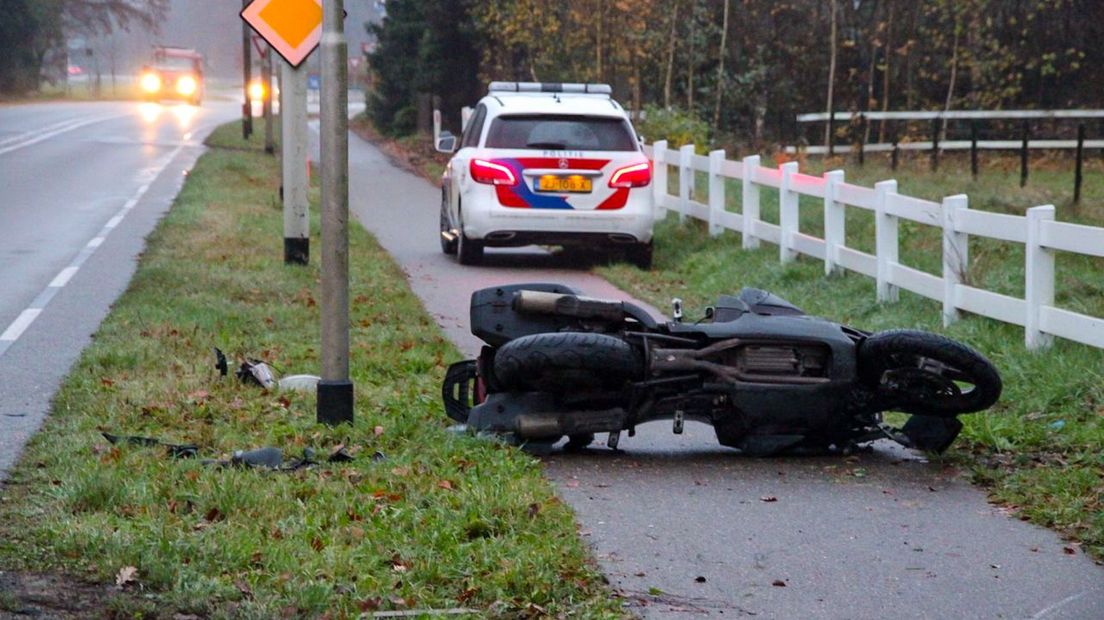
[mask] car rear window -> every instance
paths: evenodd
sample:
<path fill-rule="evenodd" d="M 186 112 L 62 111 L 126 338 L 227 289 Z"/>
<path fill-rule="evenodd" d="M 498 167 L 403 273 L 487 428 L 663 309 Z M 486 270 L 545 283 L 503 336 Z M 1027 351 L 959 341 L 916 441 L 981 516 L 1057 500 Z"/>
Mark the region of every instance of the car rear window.
<path fill-rule="evenodd" d="M 492 122 L 485 146 L 491 148 L 615 151 L 633 151 L 638 150 L 631 131 L 625 119 L 572 115 L 512 115 L 498 117 Z"/>

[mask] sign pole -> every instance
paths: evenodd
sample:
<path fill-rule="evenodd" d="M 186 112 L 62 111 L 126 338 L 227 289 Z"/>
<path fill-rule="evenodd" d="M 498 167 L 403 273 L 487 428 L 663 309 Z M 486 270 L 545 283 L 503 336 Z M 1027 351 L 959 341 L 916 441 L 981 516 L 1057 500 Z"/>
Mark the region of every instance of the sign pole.
<path fill-rule="evenodd" d="M 289 264 L 305 265 L 309 263 L 309 246 L 310 238 L 308 191 L 309 183 L 307 172 L 308 144 L 307 91 L 307 75 L 305 69 L 297 69 L 285 61 L 281 63 L 281 103 L 280 114 L 282 130 L 282 161 L 284 220 L 284 263 Z"/>
<path fill-rule="evenodd" d="M 266 45 L 263 49 L 262 58 L 262 82 L 264 87 L 263 114 L 265 121 L 265 152 L 270 155 L 275 153 L 274 121 L 273 116 L 273 67 L 271 47 Z"/>
<path fill-rule="evenodd" d="M 252 56 L 251 52 L 250 29 L 248 24 L 243 22 L 242 27 L 243 73 L 243 89 L 244 101 L 242 111 L 242 132 L 243 140 L 248 140 L 253 132 L 252 118 L 252 102 L 250 97 L 251 67 Z M 250 0 L 243 0 L 243 9 L 249 5 Z"/>
<path fill-rule="evenodd" d="M 344 33 L 343 0 L 323 0 L 323 24 L 321 40 L 322 66 L 321 118 L 322 229 L 321 270 L 321 343 L 322 373 L 317 395 L 317 419 L 319 423 L 334 424 L 353 421 L 354 390 L 349 375 L 348 214 L 348 66 L 347 42 Z"/>

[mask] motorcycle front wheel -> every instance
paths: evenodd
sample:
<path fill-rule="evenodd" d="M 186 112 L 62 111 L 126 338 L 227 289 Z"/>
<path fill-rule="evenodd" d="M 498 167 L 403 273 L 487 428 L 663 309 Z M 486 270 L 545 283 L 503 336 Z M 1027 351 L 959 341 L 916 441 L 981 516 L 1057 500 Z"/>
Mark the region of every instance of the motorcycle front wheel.
<path fill-rule="evenodd" d="M 963 344 L 939 335 L 913 330 L 892 330 L 874 334 L 862 342 L 858 350 L 858 369 L 860 376 L 866 384 L 876 389 L 889 399 L 893 410 L 929 416 L 948 417 L 987 409 L 996 402 L 1002 392 L 1002 381 L 995 367 L 982 354 Z"/>
<path fill-rule="evenodd" d="M 507 389 L 535 390 L 553 392 L 559 392 L 584 388 L 617 388 L 632 379 L 643 375 L 643 360 L 636 350 L 627 342 L 619 338 L 603 334 L 572 332 L 556 332 L 530 335 L 515 339 L 500 347 L 494 356 L 494 373 L 499 383 Z"/>

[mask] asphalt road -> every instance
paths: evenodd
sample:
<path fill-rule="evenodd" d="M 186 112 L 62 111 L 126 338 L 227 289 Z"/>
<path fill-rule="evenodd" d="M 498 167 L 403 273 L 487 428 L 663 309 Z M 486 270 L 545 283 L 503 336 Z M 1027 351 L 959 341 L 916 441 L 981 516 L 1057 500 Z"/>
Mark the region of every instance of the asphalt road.
<path fill-rule="evenodd" d="M 688 424 L 685 434 L 676 437 L 665 423 L 653 423 L 612 451 L 598 444 L 582 455 L 557 454 L 545 459 L 546 473 L 576 512 L 582 536 L 590 543 L 613 587 L 624 593 L 630 610 L 651 619 L 750 616 L 765 618 L 1061 618 L 1083 620 L 1104 618 L 1104 570 L 1049 531 L 1020 522 L 987 503 L 984 494 L 964 481 L 960 474 L 888 445 L 853 458 L 744 458 L 717 444 L 710 427 Z M 473 289 L 521 281 L 557 281 L 573 285 L 593 296 L 627 298 L 610 284 L 565 259 L 537 250 L 489 251 L 483 267 L 462 267 L 440 252 L 437 236 L 440 190 L 422 179 L 395 167 L 372 145 L 350 136 L 350 210 L 400 263 L 411 285 L 449 338 L 468 356 L 475 356 L 480 344 L 468 331 L 468 300 Z"/>
<path fill-rule="evenodd" d="M 40 426 L 61 381 L 131 277 L 146 236 L 170 206 L 187 173 L 202 150 L 202 140 L 217 125 L 234 117 L 239 108 L 235 103 L 210 102 L 199 108 L 173 104 L 115 102 L 107 103 L 52 103 L 0 106 L 0 289 L 0 480 L 18 457 L 24 443 Z"/>

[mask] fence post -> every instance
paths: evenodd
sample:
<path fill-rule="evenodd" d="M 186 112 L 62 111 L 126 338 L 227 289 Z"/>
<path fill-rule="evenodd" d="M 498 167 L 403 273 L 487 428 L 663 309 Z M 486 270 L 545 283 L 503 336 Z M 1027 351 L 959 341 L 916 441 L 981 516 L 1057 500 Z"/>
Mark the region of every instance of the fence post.
<path fill-rule="evenodd" d="M 968 197 L 963 194 L 944 198 L 942 202 L 943 250 L 942 272 L 943 278 L 943 323 L 945 327 L 958 320 L 959 314 L 955 302 L 957 286 L 965 281 L 969 263 L 968 235 L 956 231 L 956 223 L 960 218 L 959 214 L 968 208 Z"/>
<path fill-rule="evenodd" d="M 824 173 L 825 184 L 824 211 L 825 251 L 825 275 L 832 275 L 842 272 L 842 268 L 839 264 L 839 248 L 845 244 L 845 206 L 836 200 L 836 186 L 844 182 L 845 174 L 843 170 L 836 170 Z"/>
<path fill-rule="evenodd" d="M 890 266 L 898 262 L 899 253 L 898 234 L 898 218 L 888 213 L 886 209 L 890 194 L 897 194 L 897 183 L 894 179 L 875 183 L 875 199 L 876 253 L 877 267 L 876 278 L 877 298 L 878 302 L 897 302 L 899 295 L 898 288 L 890 283 Z"/>
<path fill-rule="evenodd" d="M 743 220 L 742 243 L 743 249 L 755 249 L 759 247 L 759 241 L 754 234 L 754 226 L 760 216 L 760 193 L 759 188 L 754 182 L 754 175 L 760 164 L 760 156 L 754 155 L 743 158 L 742 201 L 742 216 Z"/>
<path fill-rule="evenodd" d="M 799 215 L 799 195 L 791 189 L 793 174 L 797 173 L 799 166 L 798 162 L 788 162 L 780 166 L 782 177 L 779 195 L 780 231 L 779 254 L 781 263 L 785 264 L 793 262 L 798 255 L 793 248 L 793 238 L 798 229 Z"/>
<path fill-rule="evenodd" d="M 1022 125 L 1022 141 L 1020 153 L 1021 163 L 1021 169 L 1020 188 L 1025 187 L 1028 177 L 1028 154 L 1030 134 L 1030 128 L 1029 121 L 1025 120 Z"/>
<path fill-rule="evenodd" d="M 1078 204 L 1080 203 L 1083 178 L 1082 174 L 1083 170 L 1083 149 L 1085 138 L 1085 127 L 1083 123 L 1078 125 L 1076 153 L 1075 174 L 1075 183 L 1073 203 Z"/>
<path fill-rule="evenodd" d="M 690 204 L 691 192 L 693 185 L 693 178 L 694 172 L 691 167 L 691 159 L 694 153 L 694 144 L 687 144 L 679 148 L 679 224 L 684 223 L 691 208 Z"/>
<path fill-rule="evenodd" d="M 718 236 L 722 234 L 724 229 L 720 221 L 720 215 L 725 211 L 726 199 L 725 177 L 721 176 L 726 153 L 723 149 L 711 151 L 709 157 L 709 232 L 711 236 Z"/>
<path fill-rule="evenodd" d="M 666 158 L 668 143 L 665 139 L 653 143 L 653 169 L 654 173 L 653 188 L 656 220 L 661 220 L 665 219 L 667 212 L 665 205 L 665 198 L 667 194 L 668 186 L 668 166 L 666 162 Z"/>
<path fill-rule="evenodd" d="M 1044 221 L 1053 221 L 1055 217 L 1055 209 L 1052 204 L 1028 209 L 1025 260 L 1025 300 L 1026 304 L 1025 337 L 1026 348 L 1033 351 L 1048 347 L 1054 338 L 1050 335 L 1043 333 L 1040 328 L 1041 308 L 1053 305 L 1054 299 L 1055 260 L 1053 251 L 1041 245 L 1041 232 Z"/>

